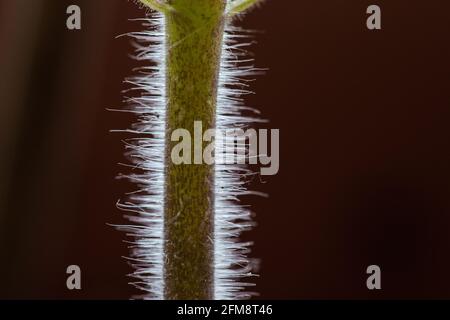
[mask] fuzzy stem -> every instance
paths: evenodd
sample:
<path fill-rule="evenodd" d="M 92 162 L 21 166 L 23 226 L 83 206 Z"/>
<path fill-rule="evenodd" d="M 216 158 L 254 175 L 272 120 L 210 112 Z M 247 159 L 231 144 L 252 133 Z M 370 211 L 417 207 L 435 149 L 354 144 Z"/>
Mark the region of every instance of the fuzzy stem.
<path fill-rule="evenodd" d="M 194 121 L 202 121 L 203 130 L 215 127 L 215 118 L 218 83 L 226 1 L 222 0 L 171 0 L 167 3 L 174 9 L 166 14 L 167 46 L 167 115 L 166 162 L 165 237 L 165 260 L 164 265 L 165 299 L 213 299 L 214 285 L 214 167 L 206 164 L 187 164 L 175 165 L 171 160 L 171 151 L 176 142 L 170 141 L 172 131 L 179 128 L 187 129 L 194 138 Z"/>

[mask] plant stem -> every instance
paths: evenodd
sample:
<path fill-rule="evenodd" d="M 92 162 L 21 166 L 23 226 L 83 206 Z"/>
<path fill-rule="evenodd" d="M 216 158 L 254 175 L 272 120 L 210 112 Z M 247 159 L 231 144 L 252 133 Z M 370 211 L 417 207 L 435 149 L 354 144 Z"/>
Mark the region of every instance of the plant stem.
<path fill-rule="evenodd" d="M 225 0 L 171 0 L 167 2 L 173 10 L 166 11 L 167 49 L 167 96 L 166 175 L 165 222 L 165 249 L 164 276 L 165 284 L 164 299 L 214 299 L 214 291 L 214 166 L 203 164 L 187 164 L 175 165 L 171 160 L 171 149 L 177 143 L 170 140 L 172 131 L 179 128 L 187 129 L 194 138 L 194 121 L 201 121 L 204 130 L 215 127 L 215 118 L 218 84 L 226 2 Z M 190 157 L 194 159 L 193 150 Z"/>

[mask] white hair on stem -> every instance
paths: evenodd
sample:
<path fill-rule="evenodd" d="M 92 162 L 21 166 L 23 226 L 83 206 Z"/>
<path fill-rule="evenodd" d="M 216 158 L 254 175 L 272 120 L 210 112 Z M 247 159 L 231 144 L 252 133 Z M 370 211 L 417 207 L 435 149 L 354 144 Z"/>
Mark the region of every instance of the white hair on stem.
<path fill-rule="evenodd" d="M 129 34 L 135 40 L 136 50 L 136 59 L 148 65 L 137 70 L 138 75 L 126 80 L 133 88 L 129 91 L 137 92 L 139 96 L 126 99 L 132 111 L 136 113 L 138 120 L 128 132 L 135 133 L 139 137 L 127 140 L 126 145 L 127 155 L 134 166 L 133 173 L 124 176 L 138 185 L 139 191 L 129 195 L 127 201 L 118 203 L 119 208 L 130 213 L 127 217 L 132 224 L 117 227 L 133 239 L 130 243 L 131 255 L 128 259 L 135 271 L 130 275 L 136 280 L 130 283 L 145 293 L 138 298 L 151 299 L 163 299 L 164 283 L 163 253 L 164 229 L 164 188 L 165 184 L 164 169 L 166 109 L 166 94 L 165 27 L 164 16 L 159 13 L 153 13 L 144 22 L 145 31 Z"/>
<path fill-rule="evenodd" d="M 117 227 L 133 239 L 130 243 L 131 255 L 128 259 L 135 270 L 131 275 L 135 280 L 131 284 L 145 292 L 138 298 L 151 299 L 164 299 L 164 195 L 165 183 L 164 170 L 165 166 L 166 116 L 166 40 L 164 15 L 153 11 L 144 22 L 147 31 L 129 34 L 136 40 L 137 59 L 149 65 L 138 70 L 139 75 L 126 81 L 134 87 L 128 91 L 138 92 L 140 96 L 126 98 L 132 112 L 136 113 L 138 120 L 131 130 L 123 130 L 139 136 L 126 141 L 127 154 L 131 161 L 134 173 L 123 176 L 136 183 L 140 190 L 129 195 L 127 201 L 117 203 L 119 208 L 130 213 L 126 216 L 132 224 Z M 255 294 L 244 289 L 255 284 L 241 280 L 255 275 L 252 271 L 253 264 L 248 258 L 252 242 L 240 242 L 239 237 L 242 232 L 250 229 L 254 224 L 251 211 L 239 202 L 239 196 L 252 194 L 246 187 L 250 176 L 255 174 L 245 165 L 219 164 L 215 165 L 214 242 L 214 299 L 247 299 Z M 222 131 L 227 129 L 244 128 L 253 122 L 262 121 L 256 117 L 242 115 L 258 111 L 244 106 L 242 96 L 250 93 L 245 77 L 260 73 L 262 69 L 256 69 L 251 65 L 252 61 L 244 58 L 246 54 L 245 47 L 250 44 L 239 41 L 249 37 L 244 31 L 233 26 L 231 20 L 226 23 L 224 36 L 218 87 L 216 129 Z M 219 152 L 227 153 L 222 146 L 216 145 L 216 158 Z M 239 145 L 235 148 L 245 148 L 247 154 L 247 146 Z"/>
<path fill-rule="evenodd" d="M 246 287 L 255 285 L 241 280 L 256 275 L 252 273 L 253 266 L 248 256 L 252 242 L 240 242 L 239 237 L 242 232 L 250 229 L 255 224 L 252 220 L 252 213 L 247 206 L 241 204 L 239 200 L 240 196 L 252 194 L 246 187 L 249 177 L 255 174 L 245 165 L 229 164 L 225 161 L 215 165 L 215 231 L 214 238 L 215 250 L 214 254 L 215 264 L 214 291 L 215 299 L 247 299 L 256 293 L 244 291 Z M 232 25 L 232 21 L 228 21 L 225 27 L 219 81 L 216 121 L 216 129 L 222 132 L 228 129 L 237 128 L 246 128 L 250 123 L 262 121 L 258 118 L 242 115 L 249 112 L 259 114 L 256 110 L 245 106 L 242 96 L 251 93 L 245 80 L 248 76 L 259 74 L 262 70 L 254 68 L 251 64 L 253 60 L 245 58 L 247 54 L 245 47 L 249 46 L 249 42 L 240 42 L 250 36 L 245 31 Z M 235 147 L 237 154 L 248 154 L 248 149 L 246 145 L 239 144 L 234 146 L 235 142 L 226 140 L 224 147 L 216 145 L 217 152 L 225 153 L 225 157 L 230 156 L 226 149 Z"/>

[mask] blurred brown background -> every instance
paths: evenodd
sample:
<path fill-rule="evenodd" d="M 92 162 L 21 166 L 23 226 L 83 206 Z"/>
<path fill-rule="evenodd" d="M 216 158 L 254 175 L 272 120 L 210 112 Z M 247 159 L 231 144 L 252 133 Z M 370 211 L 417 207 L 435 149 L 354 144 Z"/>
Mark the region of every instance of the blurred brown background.
<path fill-rule="evenodd" d="M 266 32 L 256 35 L 257 44 L 252 47 L 259 66 L 271 69 L 252 86 L 258 94 L 249 97 L 248 104 L 259 108 L 270 121 L 269 127 L 281 129 L 281 161 L 279 175 L 254 182 L 253 188 L 270 194 L 270 198 L 244 199 L 253 205 L 259 226 L 244 238 L 256 240 L 253 256 L 263 259 L 257 284 L 260 298 L 292 299 L 321 298 L 450 298 L 450 82 L 449 3 L 445 0 L 404 0 L 390 1 L 342 0 L 269 0 L 262 8 L 251 13 L 241 25 Z M 114 203 L 134 186 L 114 178 L 125 169 L 116 164 L 124 161 L 122 140 L 126 135 L 108 133 L 110 129 L 127 128 L 133 120 L 133 116 L 105 111 L 122 106 L 123 80 L 138 64 L 127 56 L 133 51 L 128 38 L 114 38 L 126 32 L 140 30 L 140 25 L 127 19 L 143 17 L 144 12 L 128 0 L 0 0 L 0 298 L 127 299 L 138 292 L 127 285 L 125 274 L 132 271 L 121 257 L 127 254 L 124 235 L 105 224 L 124 222 Z M 383 30 L 374 32 L 365 27 L 366 9 L 369 4 L 381 5 Z M 65 269 L 70 263 L 82 267 L 82 291 L 67 291 Z M 366 266 L 376 264 L 382 268 L 382 290 L 375 292 L 366 290 Z M 82 31 L 66 30 L 66 7 L 75 3 L 82 8 Z"/>

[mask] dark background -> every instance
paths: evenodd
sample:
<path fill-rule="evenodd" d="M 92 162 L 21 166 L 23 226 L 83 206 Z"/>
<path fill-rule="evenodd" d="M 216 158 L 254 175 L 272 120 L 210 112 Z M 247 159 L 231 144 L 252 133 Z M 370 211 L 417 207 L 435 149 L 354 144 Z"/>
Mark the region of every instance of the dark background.
<path fill-rule="evenodd" d="M 259 227 L 244 236 L 256 242 L 252 256 L 263 259 L 256 289 L 262 298 L 290 299 L 321 298 L 450 298 L 450 59 L 450 5 L 448 0 L 397 0 L 393 1 L 337 0 L 269 0 L 262 8 L 249 14 L 240 25 L 265 32 L 255 36 L 258 43 L 252 46 L 258 66 L 271 69 L 252 85 L 257 94 L 248 98 L 248 104 L 261 110 L 264 117 L 270 119 L 269 128 L 279 128 L 281 132 L 280 173 L 254 182 L 253 189 L 269 193 L 271 198 L 244 199 L 253 205 Z M 126 32 L 141 30 L 139 23 L 127 19 L 143 17 L 144 11 L 128 0 L 0 0 L 0 298 L 127 299 L 138 292 L 128 285 L 125 275 L 132 270 L 121 257 L 128 254 L 123 235 L 105 223 L 125 223 L 114 203 L 135 186 L 114 178 L 125 169 L 117 164 L 124 161 L 122 140 L 126 135 L 107 132 L 111 129 L 128 128 L 134 116 L 105 110 L 122 106 L 123 81 L 138 64 L 127 56 L 133 51 L 129 38 L 114 38 Z M 382 7 L 382 31 L 369 31 L 366 27 L 366 7 L 376 3 Z M 66 30 L 66 7 L 77 3 L 82 9 L 82 31 Z M 82 270 L 82 291 L 66 290 L 66 266 L 78 264 Z M 369 291 L 366 287 L 366 266 L 378 264 L 382 271 L 382 291 Z"/>

